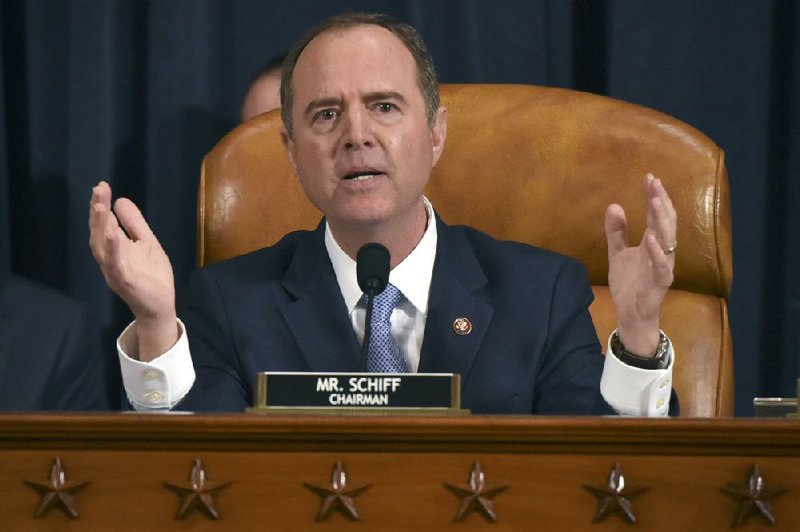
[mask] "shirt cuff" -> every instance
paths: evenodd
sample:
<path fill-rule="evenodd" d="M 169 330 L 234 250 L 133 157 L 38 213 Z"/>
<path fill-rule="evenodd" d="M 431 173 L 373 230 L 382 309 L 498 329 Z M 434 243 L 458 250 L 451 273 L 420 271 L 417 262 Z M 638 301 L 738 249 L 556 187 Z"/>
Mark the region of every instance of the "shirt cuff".
<path fill-rule="evenodd" d="M 621 415 L 636 416 L 664 417 L 668 415 L 672 384 L 673 363 L 675 355 L 672 342 L 669 343 L 668 364 L 665 369 L 648 370 L 627 365 L 617 358 L 612 352 L 609 338 L 600 386 L 601 393 L 607 403 Z"/>
<path fill-rule="evenodd" d="M 130 357 L 136 355 L 137 348 L 134 328 L 135 321 L 128 325 L 116 341 L 123 383 L 128 399 L 135 410 L 140 411 L 167 410 L 175 406 L 190 391 L 195 379 L 195 374 L 184 324 L 178 318 L 179 340 L 167 351 L 148 363 Z"/>

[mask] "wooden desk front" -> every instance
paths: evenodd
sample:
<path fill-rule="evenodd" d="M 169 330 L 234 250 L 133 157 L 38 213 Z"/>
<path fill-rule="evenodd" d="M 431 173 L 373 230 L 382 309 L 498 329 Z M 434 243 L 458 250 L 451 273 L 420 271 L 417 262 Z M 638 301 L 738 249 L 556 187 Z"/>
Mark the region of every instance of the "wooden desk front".
<path fill-rule="evenodd" d="M 718 419 L 665 419 L 498 417 L 267 416 L 115 413 L 106 415 L 34 415 L 8 414 L 0 416 L 0 530 L 8 530 L 374 530 L 589 530 L 628 529 L 621 513 L 616 512 L 593 524 L 599 500 L 583 485 L 606 486 L 611 468 L 619 462 L 628 492 L 638 485 L 650 488 L 630 499 L 638 527 L 648 530 L 729 530 L 741 504 L 721 489 L 730 485 L 743 487 L 757 464 L 768 487 L 782 487 L 790 490 L 768 500 L 778 524 L 770 528 L 762 514 L 744 519 L 742 529 L 800 530 L 800 420 Z M 164 483 L 186 484 L 194 460 L 201 459 L 209 482 L 231 483 L 215 492 L 212 502 L 220 520 L 214 520 L 199 507 L 176 519 L 182 498 Z M 57 505 L 34 518 L 43 498 L 25 480 L 46 483 L 56 457 L 60 459 L 68 482 L 89 481 L 88 485 L 73 494 L 78 517 L 73 519 Z M 347 489 L 371 486 L 353 498 L 360 520 L 351 521 L 343 510 L 335 510 L 325 521 L 315 521 L 323 499 L 304 484 L 330 489 L 334 463 L 342 462 L 347 476 Z M 494 524 L 476 507 L 454 522 L 462 500 L 444 484 L 468 488 L 468 478 L 475 462 L 481 466 L 497 520 Z M 490 489 L 508 486 L 497 494 Z"/>

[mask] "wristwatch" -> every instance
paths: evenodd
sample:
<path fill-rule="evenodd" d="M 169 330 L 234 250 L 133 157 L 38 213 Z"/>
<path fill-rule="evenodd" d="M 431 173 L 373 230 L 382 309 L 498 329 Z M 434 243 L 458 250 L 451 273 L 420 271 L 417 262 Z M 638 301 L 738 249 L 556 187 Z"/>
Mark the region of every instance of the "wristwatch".
<path fill-rule="evenodd" d="M 659 342 L 655 355 L 652 357 L 646 357 L 632 353 L 625 348 L 620 339 L 618 332 L 616 330 L 612 335 L 610 343 L 612 353 L 621 361 L 627 365 L 642 369 L 654 370 L 659 369 L 665 369 L 668 365 L 669 361 L 670 341 L 663 333 L 660 333 Z"/>

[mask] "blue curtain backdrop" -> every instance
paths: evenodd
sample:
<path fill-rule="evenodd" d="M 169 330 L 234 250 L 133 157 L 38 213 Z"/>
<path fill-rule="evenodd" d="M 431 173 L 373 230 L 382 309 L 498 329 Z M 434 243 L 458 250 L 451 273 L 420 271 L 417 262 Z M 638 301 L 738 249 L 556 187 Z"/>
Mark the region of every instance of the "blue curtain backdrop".
<path fill-rule="evenodd" d="M 64 291 L 85 303 L 97 325 L 104 352 L 114 357 L 114 338 L 128 318 L 127 311 L 109 292 L 88 250 L 87 207 L 91 186 L 102 178 L 139 204 L 172 259 L 179 286 L 193 269 L 195 246 L 195 196 L 200 158 L 237 120 L 240 103 L 250 80 L 267 60 L 285 51 L 307 28 L 328 15 L 353 9 L 388 13 L 417 27 L 429 44 L 443 82 L 511 82 L 567 87 L 605 94 L 658 109 L 696 126 L 726 150 L 732 193 L 735 281 L 730 307 L 737 375 L 737 415 L 751 415 L 753 395 L 793 395 L 800 372 L 796 333 L 800 320 L 800 263 L 800 10 L 796 1 L 708 0 L 645 1 L 641 0 L 353 1 L 321 0 L 266 1 L 244 0 L 33 0 L 25 2 L 1 0 L 0 7 L 0 275 L 7 269 Z"/>

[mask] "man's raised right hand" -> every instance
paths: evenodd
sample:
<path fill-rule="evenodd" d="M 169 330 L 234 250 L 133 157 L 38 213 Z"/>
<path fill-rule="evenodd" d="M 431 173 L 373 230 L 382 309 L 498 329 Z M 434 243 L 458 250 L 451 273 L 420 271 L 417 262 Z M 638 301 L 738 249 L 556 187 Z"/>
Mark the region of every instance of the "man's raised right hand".
<path fill-rule="evenodd" d="M 176 343 L 179 336 L 175 306 L 174 276 L 169 259 L 136 205 L 126 198 L 117 199 L 111 211 L 111 187 L 105 182 L 101 182 L 93 188 L 89 215 L 90 247 L 108 285 L 127 305 L 136 319 L 136 332 L 138 339 L 138 359 L 148 362 L 165 352 Z"/>

